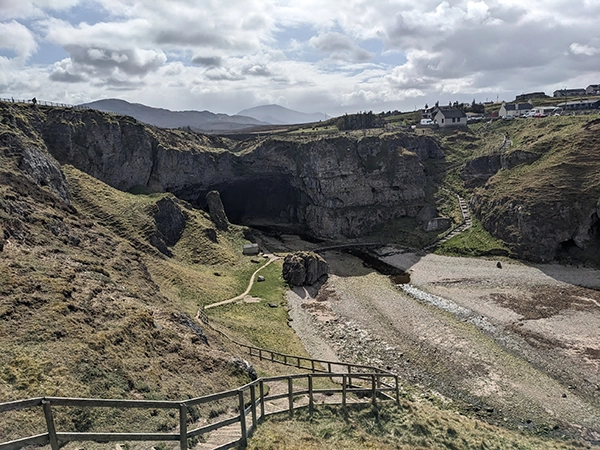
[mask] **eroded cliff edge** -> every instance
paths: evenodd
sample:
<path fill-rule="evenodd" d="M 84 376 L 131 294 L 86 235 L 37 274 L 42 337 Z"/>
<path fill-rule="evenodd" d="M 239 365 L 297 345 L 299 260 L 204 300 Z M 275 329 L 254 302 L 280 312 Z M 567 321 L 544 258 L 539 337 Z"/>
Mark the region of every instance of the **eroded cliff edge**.
<path fill-rule="evenodd" d="M 416 215 L 425 202 L 425 175 L 422 161 L 429 158 L 444 158 L 443 153 L 436 141 L 425 136 L 391 133 L 376 137 L 345 136 L 288 138 L 282 137 L 256 138 L 240 141 L 176 130 L 163 130 L 144 125 L 128 117 L 110 115 L 90 110 L 46 109 L 28 110 L 30 132 L 41 135 L 50 153 L 62 164 L 70 164 L 118 189 L 126 191 L 171 192 L 196 206 L 204 207 L 206 192 L 219 190 L 228 215 L 233 222 L 255 225 L 276 225 L 287 226 L 322 238 L 356 237 L 366 233 L 379 224 L 394 218 Z"/>

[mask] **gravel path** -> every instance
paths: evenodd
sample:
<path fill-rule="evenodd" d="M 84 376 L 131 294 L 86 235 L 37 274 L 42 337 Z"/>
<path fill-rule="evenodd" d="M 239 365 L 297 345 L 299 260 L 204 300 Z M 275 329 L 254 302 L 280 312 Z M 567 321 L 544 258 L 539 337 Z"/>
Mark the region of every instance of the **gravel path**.
<path fill-rule="evenodd" d="M 420 256 L 384 248 L 382 260 L 411 272 L 411 285 L 400 288 L 393 286 L 389 279 L 363 266 L 361 260 L 339 253 L 331 252 L 324 255 L 330 264 L 332 274 L 317 294 L 309 291 L 289 294 L 293 326 L 310 353 L 319 358 L 334 354 L 340 359 L 391 368 L 412 384 L 420 385 L 444 402 L 453 402 L 495 422 L 508 422 L 514 425 L 577 435 L 591 442 L 600 442 L 600 292 L 591 289 L 600 289 L 599 271 L 553 265 L 537 266 L 508 261 L 501 262 L 471 258 L 453 258 L 434 255 Z"/>

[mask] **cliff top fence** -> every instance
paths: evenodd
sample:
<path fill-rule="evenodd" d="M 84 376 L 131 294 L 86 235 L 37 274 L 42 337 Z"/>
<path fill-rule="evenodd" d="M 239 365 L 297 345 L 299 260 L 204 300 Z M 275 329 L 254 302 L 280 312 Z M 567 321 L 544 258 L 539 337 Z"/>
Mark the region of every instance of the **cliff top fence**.
<path fill-rule="evenodd" d="M 315 395 L 336 396 L 337 401 L 327 401 L 332 404 L 340 404 L 344 407 L 357 403 L 356 398 L 368 397 L 375 406 L 378 397 L 384 399 L 393 398 L 399 404 L 399 390 L 398 377 L 384 373 L 354 373 L 312 373 L 260 378 L 239 388 L 182 401 L 127 400 L 43 397 L 4 403 L 0 403 L 0 413 L 36 408 L 44 413 L 45 431 L 39 434 L 1 443 L 0 450 L 14 450 L 33 445 L 50 445 L 52 450 L 58 450 L 64 443 L 89 441 L 104 442 L 152 441 L 178 441 L 180 449 L 184 450 L 194 446 L 198 437 L 214 431 L 234 427 L 238 434 L 232 440 L 210 447 L 214 450 L 222 450 L 235 447 L 246 448 L 248 439 L 258 424 L 268 416 L 287 412 L 291 418 L 299 408 L 308 408 L 311 414 L 315 406 Z M 83 432 L 61 431 L 57 428 L 54 417 L 57 410 L 68 407 L 89 408 L 146 409 L 150 415 L 159 409 L 173 410 L 178 415 L 179 425 L 173 432 L 140 432 L 136 430 L 129 432 Z M 203 410 L 225 399 L 229 399 L 237 403 L 236 412 L 223 419 L 219 416 L 211 423 L 200 423 L 197 417 L 211 417 L 211 414 L 190 414 L 190 410 L 199 407 Z M 341 385 L 331 388 L 314 388 L 314 380 L 319 378 L 341 379 Z M 295 405 L 301 396 L 309 402 L 302 406 Z M 280 392 L 273 388 L 274 384 L 288 387 Z M 273 408 L 275 401 L 279 401 L 279 408 Z M 202 448 L 208 448 L 205 443 Z"/>
<path fill-rule="evenodd" d="M 19 104 L 28 104 L 40 106 L 44 106 L 59 107 L 77 109 L 92 109 L 86 106 L 76 105 L 62 103 L 57 103 L 48 101 L 38 100 L 33 101 L 33 99 L 24 99 L 4 98 L 0 98 L 0 102 Z"/>

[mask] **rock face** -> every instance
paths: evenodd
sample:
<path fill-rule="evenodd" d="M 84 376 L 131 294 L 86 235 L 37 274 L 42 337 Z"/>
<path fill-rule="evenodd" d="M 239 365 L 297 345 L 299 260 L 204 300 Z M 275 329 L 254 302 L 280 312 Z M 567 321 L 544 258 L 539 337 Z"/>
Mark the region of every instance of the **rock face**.
<path fill-rule="evenodd" d="M 443 158 L 443 153 L 436 141 L 426 136 L 400 133 L 376 137 L 339 136 L 328 138 L 318 137 L 295 141 L 274 138 L 258 141 L 248 140 L 241 142 L 215 137 L 151 128 L 125 116 L 109 116 L 96 111 L 74 110 L 51 110 L 37 126 L 50 152 L 62 164 L 69 164 L 123 191 L 142 189 L 148 192 L 170 192 L 198 207 L 207 208 L 206 194 L 216 189 L 220 192 L 225 214 L 232 222 L 250 225 L 281 225 L 322 238 L 355 237 L 365 234 L 377 225 L 391 219 L 408 216 L 414 217 L 423 206 L 425 178 L 422 161 L 428 158 Z"/>
<path fill-rule="evenodd" d="M 187 219 L 187 215 L 178 204 L 178 200 L 171 197 L 166 197 L 159 200 L 156 204 L 152 212 L 155 224 L 155 229 L 149 237 L 149 242 L 162 253 L 168 256 L 172 256 L 171 251 L 167 248 L 176 244 L 180 239 L 186 224 Z"/>
<path fill-rule="evenodd" d="M 508 170 L 521 164 L 530 164 L 537 160 L 541 155 L 533 152 L 517 150 L 512 152 L 504 154 L 487 155 L 475 158 L 467 162 L 461 173 L 461 176 L 468 187 L 473 187 L 482 184 L 494 175 L 501 169 Z"/>
<path fill-rule="evenodd" d="M 218 230 L 225 231 L 229 228 L 229 221 L 226 214 L 221 198 L 219 191 L 211 191 L 206 195 L 206 199 L 209 211 L 210 217 L 213 222 Z"/>
<path fill-rule="evenodd" d="M 67 204 L 71 205 L 71 197 L 68 185 L 65 177 L 58 163 L 50 155 L 35 147 L 27 147 L 23 148 L 21 162 L 20 160 L 19 168 L 40 186 L 46 186 L 55 194 Z"/>
<path fill-rule="evenodd" d="M 283 265 L 283 277 L 288 284 L 292 286 L 299 286 L 312 285 L 320 278 L 328 273 L 328 264 L 321 256 L 313 252 L 296 252 L 286 256 Z"/>

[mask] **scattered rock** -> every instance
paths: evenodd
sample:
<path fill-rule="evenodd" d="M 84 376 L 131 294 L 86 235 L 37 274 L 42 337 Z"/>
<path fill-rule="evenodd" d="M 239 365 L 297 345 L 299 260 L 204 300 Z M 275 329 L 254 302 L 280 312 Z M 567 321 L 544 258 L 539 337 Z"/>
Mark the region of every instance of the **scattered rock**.
<path fill-rule="evenodd" d="M 498 261 L 496 265 L 497 268 L 502 269 L 502 265 L 500 261 Z"/>
<path fill-rule="evenodd" d="M 321 256 L 313 252 L 296 252 L 286 256 L 283 265 L 283 277 L 288 284 L 292 286 L 299 286 L 312 285 L 320 278 L 328 274 L 328 264 Z"/>
<path fill-rule="evenodd" d="M 226 215 L 219 191 L 214 190 L 209 192 L 206 196 L 210 217 L 213 222 L 218 230 L 225 231 L 228 229 L 230 223 Z"/>
<path fill-rule="evenodd" d="M 251 262 L 255 264 L 259 264 L 261 262 L 258 260 L 253 258 L 252 260 L 251 258 Z"/>
<path fill-rule="evenodd" d="M 222 275 L 218 272 L 214 272 L 214 276 L 220 277 Z"/>
<path fill-rule="evenodd" d="M 218 242 L 218 239 L 216 230 L 213 228 L 206 228 L 204 232 L 205 235 L 211 242 L 216 243 Z"/>
<path fill-rule="evenodd" d="M 263 282 L 265 281 L 265 277 L 261 275 L 260 274 L 257 278 L 257 282 Z"/>
<path fill-rule="evenodd" d="M 193 343 L 201 342 L 205 344 L 205 345 L 209 345 L 208 341 L 202 330 L 190 316 L 185 313 L 172 313 L 172 319 L 173 321 L 182 325 L 190 329 L 196 334 L 195 339 L 191 339 Z"/>
<path fill-rule="evenodd" d="M 258 378 L 258 374 L 252 364 L 247 361 L 243 359 L 238 357 L 234 357 L 233 359 L 229 361 L 229 365 L 233 368 L 234 371 L 238 371 L 247 374 L 252 381 L 256 380 Z"/>
<path fill-rule="evenodd" d="M 278 306 L 277 304 L 273 303 L 269 303 L 268 307 L 269 306 L 271 308 L 277 308 Z"/>

